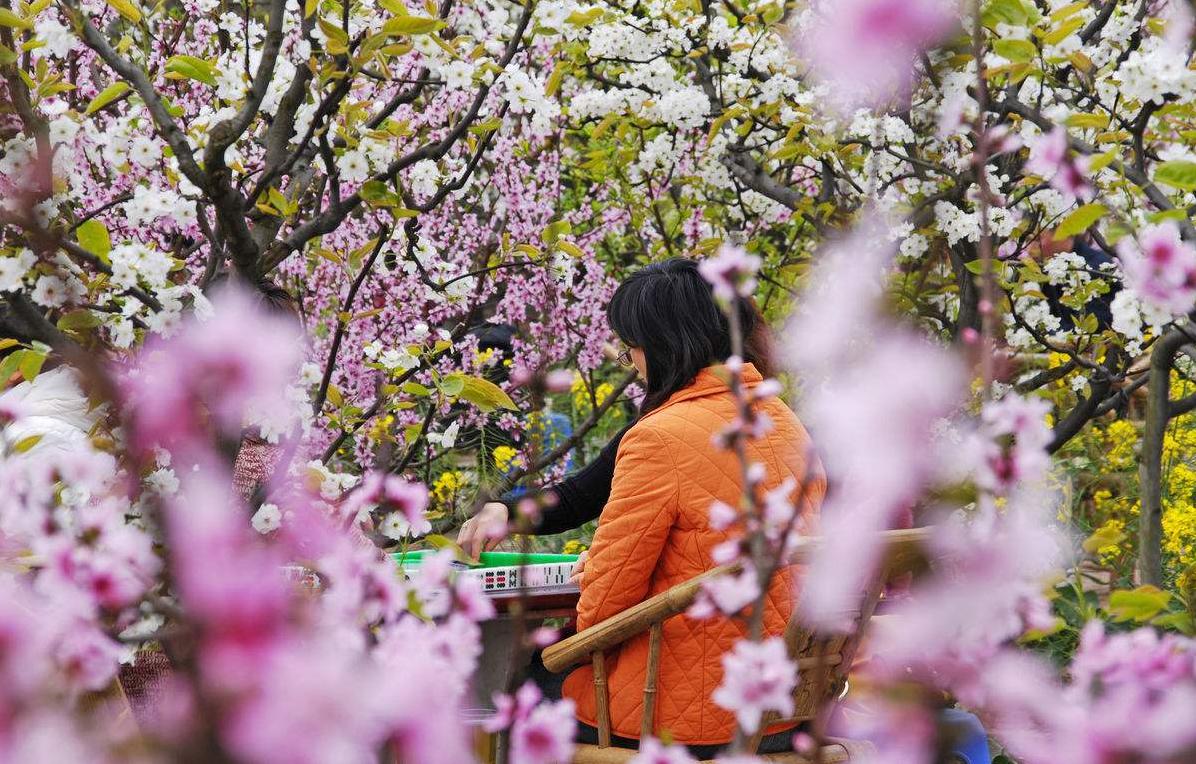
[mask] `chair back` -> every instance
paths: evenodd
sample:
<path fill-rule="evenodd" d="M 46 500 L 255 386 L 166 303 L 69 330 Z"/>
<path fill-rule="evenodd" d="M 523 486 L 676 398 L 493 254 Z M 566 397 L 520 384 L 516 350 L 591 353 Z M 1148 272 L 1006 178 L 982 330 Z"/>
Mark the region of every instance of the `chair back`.
<path fill-rule="evenodd" d="M 835 620 L 846 626 L 842 632 L 824 633 L 810 627 L 802 621 L 799 608 L 795 608 L 784 635 L 786 645 L 800 675 L 794 694 L 794 714 L 783 718 L 772 716 L 768 724 L 805 722 L 813 719 L 826 704 L 840 696 L 845 687 L 857 649 L 866 633 L 869 622 L 890 583 L 905 578 L 925 568 L 927 563 L 923 549 L 928 533 L 926 529 L 886 531 L 883 535 L 883 554 L 879 568 L 855 604 Z M 819 539 L 810 539 L 798 547 L 793 560 L 796 564 L 807 561 Z"/>

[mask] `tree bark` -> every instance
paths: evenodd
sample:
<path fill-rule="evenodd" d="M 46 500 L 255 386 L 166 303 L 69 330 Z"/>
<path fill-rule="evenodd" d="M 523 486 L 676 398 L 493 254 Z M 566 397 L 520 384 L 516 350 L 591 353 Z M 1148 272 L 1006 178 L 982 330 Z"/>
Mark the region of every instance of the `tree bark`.
<path fill-rule="evenodd" d="M 1162 460 L 1165 431 L 1171 414 L 1170 393 L 1170 370 L 1179 348 L 1190 340 L 1183 331 L 1173 327 L 1156 342 L 1151 352 L 1145 423 L 1139 459 L 1140 504 L 1139 531 L 1139 547 L 1137 567 L 1138 584 L 1160 585 L 1162 578 Z"/>

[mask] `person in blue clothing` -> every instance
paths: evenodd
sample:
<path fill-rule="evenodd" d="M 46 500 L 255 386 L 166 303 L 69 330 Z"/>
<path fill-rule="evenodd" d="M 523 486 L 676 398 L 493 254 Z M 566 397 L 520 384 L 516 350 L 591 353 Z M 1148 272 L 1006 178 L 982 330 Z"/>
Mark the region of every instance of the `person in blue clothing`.
<path fill-rule="evenodd" d="M 489 380 L 501 385 L 508 380 L 507 363 L 513 353 L 513 342 L 517 329 L 509 324 L 485 323 L 470 331 L 477 339 L 477 349 L 479 353 L 494 352 L 498 357 L 497 362 L 490 365 L 486 373 Z M 551 451 L 567 441 L 573 434 L 572 422 L 568 416 L 562 413 L 550 411 L 540 411 L 524 419 L 525 431 L 534 432 L 541 439 L 536 448 L 543 452 Z M 517 445 L 504 435 L 487 431 L 486 450 L 491 451 L 498 445 Z M 528 494 L 528 489 L 520 484 L 503 495 L 510 504 Z M 571 473 L 574 468 L 574 453 L 571 449 L 564 457 L 564 470 Z M 512 467 L 507 470 L 508 475 L 514 471 Z M 465 439 L 469 438 L 473 434 L 466 434 Z"/>

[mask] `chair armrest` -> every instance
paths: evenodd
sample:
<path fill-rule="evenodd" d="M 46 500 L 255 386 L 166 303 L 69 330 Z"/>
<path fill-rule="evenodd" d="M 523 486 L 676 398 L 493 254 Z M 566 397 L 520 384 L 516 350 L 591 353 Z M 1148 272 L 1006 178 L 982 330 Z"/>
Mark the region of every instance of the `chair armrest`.
<path fill-rule="evenodd" d="M 652 626 L 686 610 L 694 601 L 703 581 L 713 577 L 738 571 L 738 566 L 726 566 L 711 570 L 675 586 L 543 650 L 542 659 L 545 668 L 555 673 L 559 673 L 589 658 L 592 653 L 609 649 L 647 630 Z"/>
<path fill-rule="evenodd" d="M 926 543 L 930 538 L 932 529 L 925 527 L 883 531 L 878 534 L 884 547 L 883 558 L 878 574 L 882 580 L 887 580 L 905 573 L 918 573 L 927 568 L 929 564 L 926 552 Z M 822 536 L 809 536 L 798 541 L 789 560 L 790 565 L 799 565 L 808 563 L 813 553 L 822 542 Z"/>
<path fill-rule="evenodd" d="M 550 671 L 559 673 L 587 659 L 596 651 L 605 651 L 647 630 L 652 626 L 686 610 L 694 601 L 703 581 L 713 577 L 738 572 L 738 564 L 714 569 L 673 587 L 545 649 L 542 654 L 543 665 Z M 885 550 L 880 575 L 885 580 L 907 572 L 917 572 L 928 564 L 923 546 L 931 533 L 925 528 L 886 531 L 880 534 Z M 804 564 L 822 541 L 821 537 L 809 537 L 799 541 L 790 560 L 790 564 Z"/>

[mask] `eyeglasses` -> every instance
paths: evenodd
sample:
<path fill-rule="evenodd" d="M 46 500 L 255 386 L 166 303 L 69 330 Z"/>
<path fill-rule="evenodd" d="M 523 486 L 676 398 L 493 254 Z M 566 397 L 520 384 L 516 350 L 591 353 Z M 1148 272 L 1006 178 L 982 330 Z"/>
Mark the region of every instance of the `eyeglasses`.
<path fill-rule="evenodd" d="M 616 357 L 616 361 L 623 367 L 631 367 L 633 363 L 630 349 L 625 349 Z"/>

